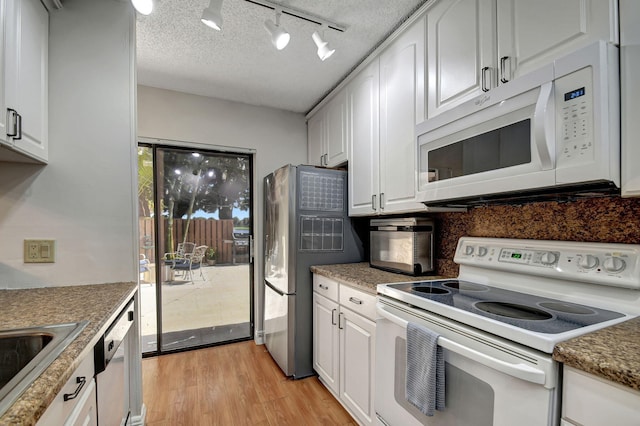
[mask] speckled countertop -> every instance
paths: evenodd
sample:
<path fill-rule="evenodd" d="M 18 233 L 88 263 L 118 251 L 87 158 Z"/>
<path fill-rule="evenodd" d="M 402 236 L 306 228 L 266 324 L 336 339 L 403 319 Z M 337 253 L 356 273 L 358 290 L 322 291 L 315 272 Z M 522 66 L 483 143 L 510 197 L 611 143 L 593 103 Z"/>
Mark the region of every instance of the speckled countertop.
<path fill-rule="evenodd" d="M 360 289 L 369 293 L 376 294 L 376 285 L 381 284 L 395 282 L 419 281 L 446 278 L 442 276 L 426 275 L 417 277 L 389 272 L 370 267 L 369 262 L 363 262 L 359 263 L 323 265 L 311 266 L 311 272 L 322 275 L 340 282 Z"/>
<path fill-rule="evenodd" d="M 553 354 L 554 359 L 567 365 L 602 378 L 640 391 L 640 316 L 619 324 L 562 342 L 556 345 Z"/>
<path fill-rule="evenodd" d="M 44 325 L 77 322 L 88 320 L 88 324 L 80 334 L 62 353 L 33 383 L 0 418 L 0 425 L 34 425 L 75 370 L 84 356 L 93 350 L 95 344 L 117 314 L 119 309 L 133 296 L 137 288 L 137 283 L 122 283 L 13 290 L 0 290 L 0 330 L 23 328 Z"/>

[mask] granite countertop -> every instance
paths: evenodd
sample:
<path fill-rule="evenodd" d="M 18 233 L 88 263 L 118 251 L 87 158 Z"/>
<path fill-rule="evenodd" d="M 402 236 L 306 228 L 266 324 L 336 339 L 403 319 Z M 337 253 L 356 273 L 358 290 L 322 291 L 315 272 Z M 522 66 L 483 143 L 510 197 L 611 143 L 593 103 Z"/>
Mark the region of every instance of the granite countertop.
<path fill-rule="evenodd" d="M 414 276 L 407 275 L 389 272 L 370 267 L 369 262 L 363 262 L 359 263 L 323 265 L 311 266 L 311 272 L 321 275 L 370 293 L 375 295 L 377 285 L 386 283 L 397 282 L 420 281 L 447 278 L 441 276 L 427 275 L 414 277 Z"/>
<path fill-rule="evenodd" d="M 640 391 L 640 316 L 619 324 L 589 333 L 557 344 L 553 353 L 554 359 L 567 365 L 602 378 Z"/>
<path fill-rule="evenodd" d="M 34 425 L 78 366 L 81 359 L 92 351 L 95 344 L 117 314 L 120 307 L 133 296 L 137 288 L 137 283 L 124 283 L 104 284 L 62 287 L 54 287 L 0 291 L 0 330 L 23 328 L 53 324 L 77 322 L 87 320 L 88 324 L 79 335 L 60 355 L 32 384 L 0 418 L 0 425 Z"/>

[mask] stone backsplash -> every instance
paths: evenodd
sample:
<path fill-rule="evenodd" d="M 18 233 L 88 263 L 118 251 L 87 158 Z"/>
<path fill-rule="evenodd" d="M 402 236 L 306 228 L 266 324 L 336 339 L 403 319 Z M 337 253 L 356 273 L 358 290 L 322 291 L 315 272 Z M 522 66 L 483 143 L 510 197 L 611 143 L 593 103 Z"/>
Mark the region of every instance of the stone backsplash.
<path fill-rule="evenodd" d="M 568 202 L 541 202 L 519 205 L 502 205 L 473 208 L 466 212 L 429 214 L 435 220 L 437 229 L 436 254 L 437 274 L 447 276 L 456 276 L 459 268 L 453 261 L 457 240 L 463 236 L 528 239 L 557 240 L 640 244 L 640 199 L 625 199 L 618 197 L 607 197 L 586 199 Z"/>

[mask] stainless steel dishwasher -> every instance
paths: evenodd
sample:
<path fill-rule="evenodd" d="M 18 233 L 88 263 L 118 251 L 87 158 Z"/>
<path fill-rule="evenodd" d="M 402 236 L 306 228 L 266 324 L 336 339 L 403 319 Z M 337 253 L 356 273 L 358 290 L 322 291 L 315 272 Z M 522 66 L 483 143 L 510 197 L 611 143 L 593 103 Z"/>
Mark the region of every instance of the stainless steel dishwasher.
<path fill-rule="evenodd" d="M 130 425 L 130 411 L 128 398 L 128 383 L 126 379 L 127 351 L 127 337 L 134 319 L 134 301 L 131 300 L 109 327 L 94 348 L 95 374 L 97 398 L 98 426 Z"/>

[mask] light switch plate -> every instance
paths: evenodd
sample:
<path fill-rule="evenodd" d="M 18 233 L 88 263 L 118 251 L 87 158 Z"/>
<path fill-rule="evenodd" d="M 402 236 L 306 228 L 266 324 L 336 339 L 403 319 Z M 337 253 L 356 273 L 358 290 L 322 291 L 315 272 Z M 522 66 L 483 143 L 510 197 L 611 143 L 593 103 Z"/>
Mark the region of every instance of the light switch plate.
<path fill-rule="evenodd" d="M 45 240 L 45 239 L 38 240 L 32 239 L 24 239 L 24 263 L 55 263 L 55 240 L 49 239 Z"/>

